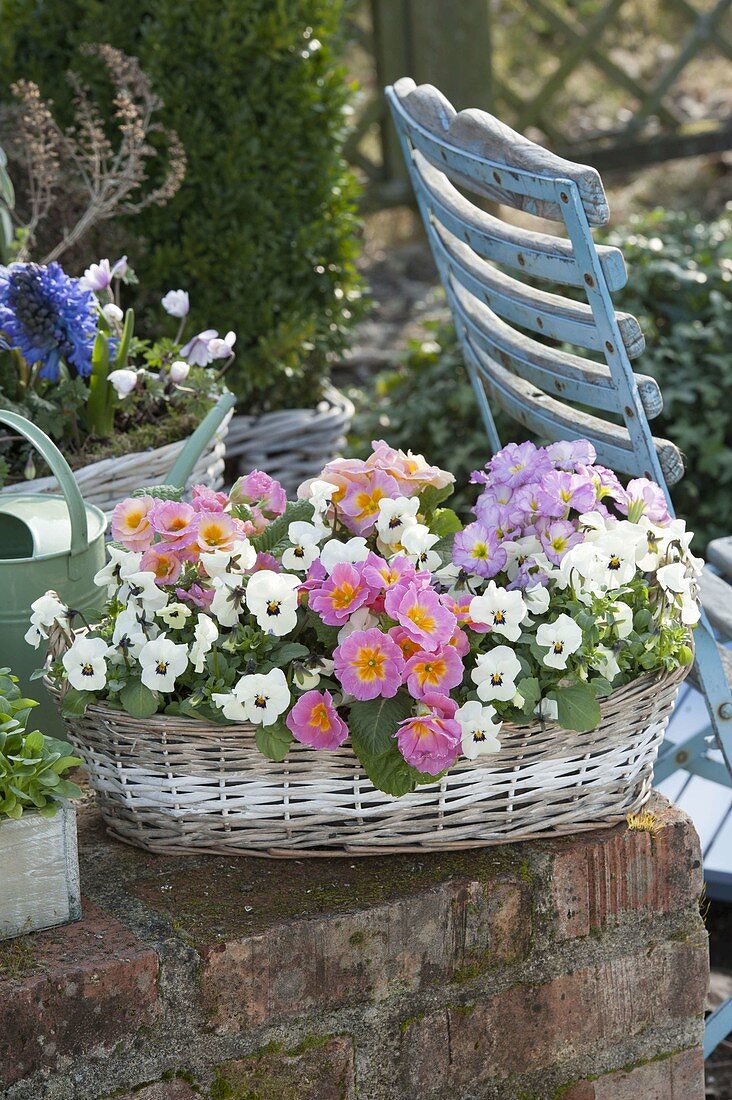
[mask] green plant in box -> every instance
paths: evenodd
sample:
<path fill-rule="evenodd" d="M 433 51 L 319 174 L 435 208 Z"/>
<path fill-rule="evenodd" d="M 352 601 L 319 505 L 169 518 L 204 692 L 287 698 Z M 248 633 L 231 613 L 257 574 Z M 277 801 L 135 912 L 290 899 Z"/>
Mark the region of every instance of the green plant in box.
<path fill-rule="evenodd" d="M 77 785 L 64 777 L 64 773 L 83 762 L 73 755 L 65 742 L 46 736 L 37 729 L 28 732 L 27 725 L 36 701 L 22 697 L 16 677 L 12 675 L 9 668 L 1 668 L 0 673 L 0 827 L 4 819 L 19 819 L 24 812 L 35 811 L 44 816 L 54 816 L 62 800 L 81 796 L 81 791 Z"/>

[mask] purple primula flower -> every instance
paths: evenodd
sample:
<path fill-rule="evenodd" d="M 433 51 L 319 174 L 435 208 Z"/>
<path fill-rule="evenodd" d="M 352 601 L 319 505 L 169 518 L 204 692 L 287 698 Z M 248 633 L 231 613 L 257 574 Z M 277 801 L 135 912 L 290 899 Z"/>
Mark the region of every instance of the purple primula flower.
<path fill-rule="evenodd" d="M 97 306 L 92 293 L 81 286 L 80 280 L 67 276 L 58 263 L 53 262 L 47 266 L 30 263 L 16 263 L 0 268 L 0 329 L 9 348 L 19 351 L 28 364 L 41 363 L 39 374 L 42 378 L 58 381 L 61 360 L 83 377 L 91 374 L 91 356 L 97 329 Z"/>
<path fill-rule="evenodd" d="M 641 516 L 646 516 L 652 523 L 663 525 L 669 523 L 671 518 L 669 513 L 665 496 L 659 485 L 646 478 L 637 478 L 630 481 L 626 487 L 624 500 L 618 502 L 618 510 L 627 515 L 630 520 L 637 523 Z"/>
<path fill-rule="evenodd" d="M 539 450 L 531 441 L 520 444 L 510 443 L 493 456 L 488 466 L 492 481 L 514 489 L 530 481 L 535 480 L 542 471 L 552 468 L 544 452 Z"/>
<path fill-rule="evenodd" d="M 540 508 L 546 516 L 565 519 L 573 508 L 578 514 L 593 510 L 597 501 L 597 493 L 595 485 L 587 472 L 576 474 L 563 471 L 551 470 L 542 479 L 539 495 Z"/>
<path fill-rule="evenodd" d="M 515 505 L 522 513 L 521 525 L 524 526 L 541 521 L 549 513 L 543 512 L 541 500 L 543 481 L 541 482 L 529 482 L 517 489 L 513 496 L 513 501 Z"/>
<path fill-rule="evenodd" d="M 559 564 L 568 550 L 583 540 L 583 535 L 571 521 L 560 519 L 549 524 L 539 532 L 540 541 L 547 557 L 555 564 Z"/>
<path fill-rule="evenodd" d="M 490 529 L 481 522 L 474 522 L 456 534 L 453 545 L 453 562 L 468 573 L 487 578 L 495 576 L 505 566 L 507 559 L 507 552 L 500 544 L 495 530 Z"/>
<path fill-rule="evenodd" d="M 596 454 L 594 446 L 585 438 L 571 441 L 560 441 L 550 444 L 546 449 L 547 456 L 556 468 L 572 472 L 578 464 L 591 465 L 595 462 Z"/>

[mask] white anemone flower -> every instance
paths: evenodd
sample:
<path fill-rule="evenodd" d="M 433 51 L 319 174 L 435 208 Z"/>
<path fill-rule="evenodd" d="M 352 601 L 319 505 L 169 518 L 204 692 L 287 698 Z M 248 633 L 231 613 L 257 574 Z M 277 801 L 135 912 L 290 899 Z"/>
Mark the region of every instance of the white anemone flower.
<path fill-rule="evenodd" d="M 211 614 L 215 617 L 220 626 L 229 627 L 236 626 L 245 608 L 245 595 L 246 591 L 242 575 L 234 573 L 224 572 L 213 579 L 214 594 L 210 607 Z"/>
<path fill-rule="evenodd" d="M 182 602 L 173 602 L 157 613 L 159 618 L 169 627 L 179 629 L 183 627 L 188 619 L 192 614 L 192 609 Z"/>
<path fill-rule="evenodd" d="M 199 613 L 196 625 L 194 629 L 194 640 L 190 649 L 190 659 L 196 673 L 201 674 L 205 668 L 205 658 L 212 648 L 219 635 L 218 627 L 210 616 Z"/>
<path fill-rule="evenodd" d="M 354 564 L 363 561 L 368 557 L 369 551 L 365 538 L 359 536 L 350 539 L 344 543 L 336 539 L 332 539 L 325 543 L 320 552 L 320 561 L 329 576 L 337 564 L 345 563 Z"/>
<path fill-rule="evenodd" d="M 113 387 L 118 397 L 123 398 L 127 396 L 136 388 L 138 380 L 138 375 L 137 371 L 122 368 L 113 371 L 108 374 L 108 381 Z"/>
<path fill-rule="evenodd" d="M 232 549 L 201 553 L 200 561 L 209 577 L 214 578 L 219 577 L 226 573 L 235 574 L 241 574 L 252 569 L 256 565 L 257 553 L 248 538 L 244 538 L 233 542 Z"/>
<path fill-rule="evenodd" d="M 497 633 L 502 635 L 510 641 L 517 641 L 521 634 L 521 625 L 528 616 L 528 609 L 521 592 L 517 590 L 511 591 L 498 587 L 492 579 L 484 592 L 472 598 L 469 608 L 470 619 L 476 623 L 488 625 Z"/>
<path fill-rule="evenodd" d="M 131 600 L 143 607 L 146 611 L 155 612 L 160 611 L 168 603 L 168 595 L 156 582 L 156 574 L 151 571 L 137 571 L 126 576 L 120 589 L 118 597 L 121 603 L 125 603 Z"/>
<path fill-rule="evenodd" d="M 381 542 L 387 546 L 392 546 L 402 542 L 402 536 L 407 529 L 417 523 L 417 515 L 419 507 L 419 499 L 415 497 L 409 498 L 401 496 L 394 499 L 388 498 L 382 498 L 378 503 L 379 512 L 377 517 L 376 526 Z"/>
<path fill-rule="evenodd" d="M 142 669 L 141 678 L 142 683 L 152 690 L 164 692 L 174 692 L 176 679 L 185 672 L 189 663 L 188 649 L 185 644 L 172 642 L 163 634 L 157 638 L 149 641 L 141 649 L 138 660 Z"/>
<path fill-rule="evenodd" d="M 322 527 L 303 521 L 295 521 L 288 526 L 288 539 L 292 545 L 285 550 L 281 557 L 282 564 L 285 569 L 301 572 L 306 572 L 314 561 L 318 558 L 320 553 L 319 544 L 323 539 L 325 531 Z"/>
<path fill-rule="evenodd" d="M 189 296 L 188 292 L 181 289 L 168 291 L 160 301 L 165 311 L 170 315 L 181 319 L 187 316 L 189 312 Z"/>
<path fill-rule="evenodd" d="M 401 544 L 406 555 L 415 565 L 419 569 L 424 569 L 433 573 L 442 567 L 442 560 L 439 554 L 431 548 L 440 540 L 439 535 L 432 533 L 427 526 L 416 522 L 405 529 L 402 537 Z"/>
<path fill-rule="evenodd" d="M 255 618 L 260 629 L 277 636 L 284 636 L 293 631 L 297 623 L 298 589 L 301 583 L 300 578 L 291 574 L 278 573 L 268 570 L 261 570 L 250 578 L 246 591 L 246 605 Z"/>
<path fill-rule="evenodd" d="M 482 755 L 499 752 L 501 747 L 498 735 L 502 725 L 501 721 L 496 722 L 496 712 L 494 706 L 483 706 L 479 701 L 469 701 L 456 711 L 455 718 L 460 723 L 462 734 L 462 752 L 469 759 L 475 759 Z"/>
<path fill-rule="evenodd" d="M 191 369 L 190 364 L 182 360 L 176 360 L 171 365 L 169 369 L 169 375 L 172 383 L 179 384 L 185 381 Z"/>
<path fill-rule="evenodd" d="M 566 614 L 562 612 L 553 623 L 542 623 L 537 630 L 536 639 L 538 645 L 543 648 L 547 648 L 548 652 L 542 658 L 544 664 L 550 667 L 558 669 L 566 669 L 568 658 L 580 648 L 583 639 L 582 630 L 572 618 Z"/>
<path fill-rule="evenodd" d="M 106 587 L 108 596 L 114 596 L 121 584 L 130 576 L 139 571 L 139 567 L 142 556 L 140 552 L 129 551 L 110 544 L 107 549 L 110 560 L 94 575 L 94 584 L 101 588 Z"/>
<path fill-rule="evenodd" d="M 112 638 L 113 645 L 124 655 L 138 658 L 142 648 L 148 641 L 158 636 L 159 628 L 150 620 L 146 619 L 145 613 L 132 606 L 123 609 L 117 617 Z"/>
<path fill-rule="evenodd" d="M 243 675 L 229 693 L 214 693 L 211 698 L 227 718 L 234 721 L 245 721 L 264 726 L 271 725 L 289 706 L 291 698 L 284 671 L 276 668 L 265 674 Z"/>
<path fill-rule="evenodd" d="M 107 642 L 99 638 L 79 637 L 63 655 L 62 662 L 69 684 L 77 690 L 94 692 L 103 689 L 107 680 L 107 659 L 111 650 Z"/>
<path fill-rule="evenodd" d="M 516 679 L 521 674 L 521 664 L 513 650 L 507 645 L 499 645 L 489 651 L 478 655 L 476 665 L 471 674 L 471 678 L 476 685 L 479 698 L 484 701 L 497 700 L 506 701 L 513 699 L 517 692 Z"/>

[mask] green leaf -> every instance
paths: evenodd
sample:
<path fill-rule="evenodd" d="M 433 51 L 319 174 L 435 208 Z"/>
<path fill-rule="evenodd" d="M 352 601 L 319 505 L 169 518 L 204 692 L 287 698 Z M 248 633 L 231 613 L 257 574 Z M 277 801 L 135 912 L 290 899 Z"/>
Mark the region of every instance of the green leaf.
<path fill-rule="evenodd" d="M 43 735 L 40 731 L 36 730 L 28 735 L 25 739 L 25 743 L 24 747 L 26 756 L 33 757 L 38 757 L 43 751 L 45 740 Z"/>
<path fill-rule="evenodd" d="M 121 338 L 118 347 L 115 359 L 115 369 L 121 369 L 126 367 L 129 350 L 134 328 L 134 310 L 128 309 L 125 315 L 124 325 Z"/>
<path fill-rule="evenodd" d="M 297 521 L 311 521 L 313 513 L 313 507 L 308 501 L 301 500 L 289 502 L 283 515 L 272 521 L 260 535 L 252 538 L 251 543 L 257 551 L 270 553 L 279 543 L 287 540 L 287 534 L 290 523 Z"/>
<path fill-rule="evenodd" d="M 358 755 L 363 767 L 373 786 L 395 797 L 399 797 L 414 790 L 420 781 L 420 773 L 408 765 L 402 756 L 395 742 L 394 741 L 386 752 L 376 755 Z M 435 777 L 429 777 L 429 781 L 433 781 Z"/>
<path fill-rule="evenodd" d="M 436 510 L 430 523 L 430 529 L 434 535 L 436 534 L 443 538 L 449 535 L 453 535 L 461 530 L 463 526 L 461 521 L 455 512 L 449 508 L 440 508 Z"/>
<path fill-rule="evenodd" d="M 354 750 L 362 761 L 367 757 L 375 757 L 387 753 L 391 747 L 399 723 L 412 713 L 414 701 L 406 692 L 400 692 L 391 699 L 379 698 L 368 701 L 351 703 L 348 722 Z"/>
<path fill-rule="evenodd" d="M 62 705 L 62 714 L 66 717 L 75 717 L 82 716 L 86 711 L 88 705 L 95 701 L 95 697 L 92 692 L 83 691 L 73 688 L 69 688 L 64 697 Z"/>
<path fill-rule="evenodd" d="M 182 500 L 184 489 L 179 487 L 166 484 L 155 485 L 142 487 L 136 490 L 132 495 L 137 498 L 144 496 L 151 496 L 156 499 L 169 500 L 178 502 Z"/>
<path fill-rule="evenodd" d="M 119 694 L 120 701 L 125 710 L 132 716 L 140 718 L 149 717 L 156 713 L 158 709 L 158 695 L 138 680 L 130 680 Z"/>
<path fill-rule="evenodd" d="M 566 729 L 581 732 L 587 732 L 594 729 L 599 725 L 601 718 L 601 713 L 598 701 L 591 687 L 585 683 L 576 683 L 567 687 L 557 688 L 553 690 L 552 694 L 558 704 L 558 723 Z"/>
<path fill-rule="evenodd" d="M 286 757 L 293 739 L 292 734 L 285 724 L 283 719 L 269 726 L 257 726 L 255 738 L 257 746 L 262 754 L 271 760 L 277 762 L 282 762 Z"/>
<path fill-rule="evenodd" d="M 419 497 L 419 512 L 426 516 L 430 516 L 442 501 L 448 498 L 454 492 L 452 484 L 451 484 L 440 489 L 438 489 L 433 486 L 427 486 L 422 492 Z"/>
<path fill-rule="evenodd" d="M 296 660 L 300 660 L 309 656 L 310 651 L 303 644 L 292 642 L 283 645 L 267 656 L 271 667 L 282 668 Z"/>
<path fill-rule="evenodd" d="M 517 682 L 516 687 L 517 692 L 523 697 L 524 701 L 522 708 L 523 714 L 532 715 L 541 697 L 541 691 L 538 679 L 534 677 L 525 677 Z"/>

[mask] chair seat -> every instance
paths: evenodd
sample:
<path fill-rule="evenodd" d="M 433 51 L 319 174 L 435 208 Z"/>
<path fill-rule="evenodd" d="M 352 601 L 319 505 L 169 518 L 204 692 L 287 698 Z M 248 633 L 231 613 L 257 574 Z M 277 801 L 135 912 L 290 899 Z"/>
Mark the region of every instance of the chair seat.
<path fill-rule="evenodd" d="M 711 564 L 715 566 L 722 575 L 732 578 L 732 536 L 728 536 L 711 541 L 707 549 L 707 557 Z"/>

